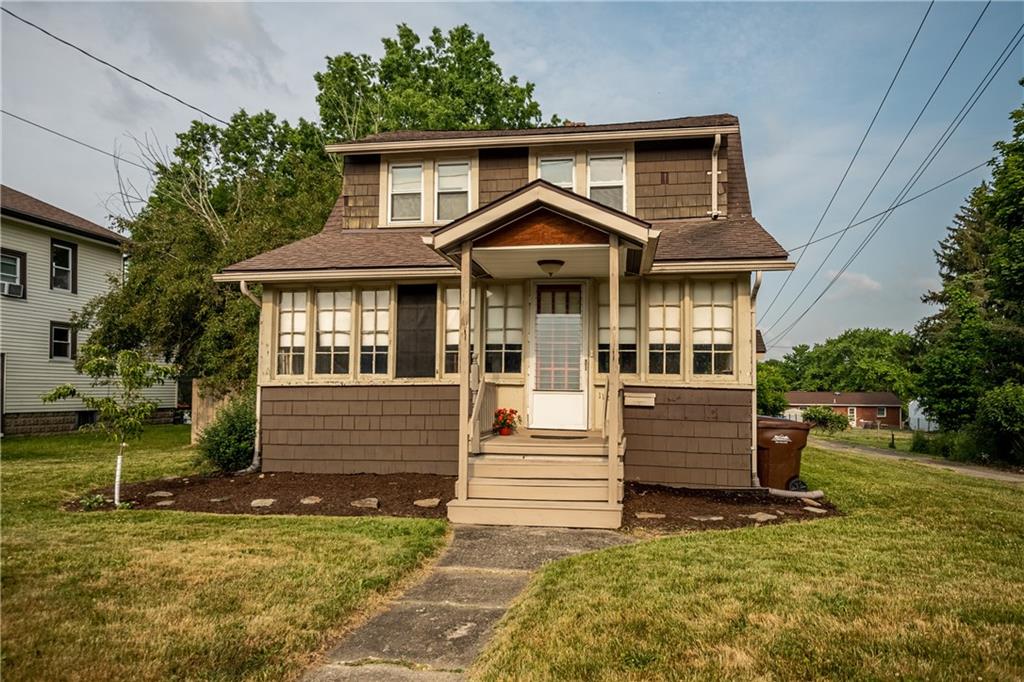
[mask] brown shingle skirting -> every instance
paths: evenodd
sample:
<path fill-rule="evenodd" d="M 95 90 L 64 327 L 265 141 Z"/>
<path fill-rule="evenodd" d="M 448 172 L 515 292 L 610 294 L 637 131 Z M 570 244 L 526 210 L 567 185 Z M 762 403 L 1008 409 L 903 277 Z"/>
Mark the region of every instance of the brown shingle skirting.
<path fill-rule="evenodd" d="M 751 483 L 752 390 L 674 388 L 627 386 L 625 391 L 656 394 L 655 407 L 625 407 L 624 412 L 624 428 L 627 448 L 624 462 L 626 480 L 647 483 L 708 487 L 749 487 Z"/>
<path fill-rule="evenodd" d="M 263 470 L 315 473 L 426 473 L 457 475 L 458 407 L 458 387 L 449 385 L 421 386 L 328 386 L 266 387 L 262 388 L 261 419 Z"/>

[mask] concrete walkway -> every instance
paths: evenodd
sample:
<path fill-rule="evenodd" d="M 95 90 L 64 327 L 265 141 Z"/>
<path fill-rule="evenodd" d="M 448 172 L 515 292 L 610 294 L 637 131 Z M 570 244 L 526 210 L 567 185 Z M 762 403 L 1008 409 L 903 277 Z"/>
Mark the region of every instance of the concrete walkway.
<path fill-rule="evenodd" d="M 495 624 L 503 616 L 512 600 L 523 590 L 533 572 L 549 561 L 580 553 L 630 543 L 630 537 L 612 531 L 525 527 L 455 526 L 453 542 L 424 581 L 401 596 L 384 611 L 353 631 L 327 655 L 325 663 L 309 672 L 304 679 L 310 682 L 408 680 L 453 680 L 462 678 L 461 672 L 470 666 L 482 650 Z"/>
<path fill-rule="evenodd" d="M 842 452 L 899 460 L 937 469 L 954 472 L 967 476 L 1024 486 L 1024 474 L 987 467 L 965 464 L 922 455 L 910 455 L 897 451 L 818 438 L 811 436 L 808 443 L 811 447 Z"/>

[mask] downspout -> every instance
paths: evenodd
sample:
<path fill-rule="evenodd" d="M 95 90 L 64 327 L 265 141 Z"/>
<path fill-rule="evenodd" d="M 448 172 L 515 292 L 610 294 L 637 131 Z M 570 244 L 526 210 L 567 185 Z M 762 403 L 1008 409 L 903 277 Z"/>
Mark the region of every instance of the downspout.
<path fill-rule="evenodd" d="M 753 487 L 760 487 L 757 469 L 757 358 L 756 300 L 763 278 L 763 271 L 756 271 L 754 283 L 751 290 L 750 303 L 751 357 L 752 362 L 751 369 L 751 378 L 754 389 L 752 393 L 751 422 L 752 426 L 751 445 L 751 479 Z"/>
<path fill-rule="evenodd" d="M 261 431 L 260 424 L 262 392 L 258 376 L 257 379 L 255 402 L 255 433 L 254 452 L 252 461 L 250 465 L 238 473 L 254 473 L 260 470 L 261 466 Z M 241 293 L 256 305 L 262 312 L 262 302 L 249 289 L 246 281 L 242 279 L 239 283 Z"/>
<path fill-rule="evenodd" d="M 718 206 L 718 178 L 719 174 L 718 165 L 718 159 L 721 142 L 721 134 L 715 134 L 714 143 L 711 158 L 711 170 L 709 174 L 711 177 L 711 209 L 708 213 L 714 221 L 721 215 Z"/>

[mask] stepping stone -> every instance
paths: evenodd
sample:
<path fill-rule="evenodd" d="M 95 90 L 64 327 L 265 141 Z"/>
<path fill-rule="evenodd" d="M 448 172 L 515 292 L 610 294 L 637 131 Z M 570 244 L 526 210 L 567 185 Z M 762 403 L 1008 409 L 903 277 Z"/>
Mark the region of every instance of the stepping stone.
<path fill-rule="evenodd" d="M 258 476 L 258 478 L 262 479 L 265 478 L 265 474 L 261 473 Z"/>
<path fill-rule="evenodd" d="M 218 497 L 214 498 L 211 498 L 208 500 L 212 503 L 217 503 L 226 501 L 230 499 L 229 497 Z"/>
<path fill-rule="evenodd" d="M 817 514 L 825 514 L 829 513 L 825 509 L 818 507 L 808 506 L 804 506 L 803 510 Z"/>
<path fill-rule="evenodd" d="M 251 507 L 256 508 L 261 508 L 270 507 L 275 501 L 275 499 L 267 498 L 261 499 L 254 499 L 251 503 Z"/>
<path fill-rule="evenodd" d="M 423 508 L 436 508 L 440 502 L 440 498 L 427 498 L 413 501 L 413 503 L 415 506 Z"/>
<path fill-rule="evenodd" d="M 690 519 L 700 522 L 707 522 L 720 521 L 724 520 L 724 516 L 691 516 Z"/>
<path fill-rule="evenodd" d="M 161 478 L 161 480 L 166 481 L 174 481 L 176 480 L 180 477 L 176 475 L 166 475 Z"/>
<path fill-rule="evenodd" d="M 317 496 L 309 496 L 301 499 L 300 503 L 304 505 L 311 505 L 320 503 L 323 500 Z"/>
<path fill-rule="evenodd" d="M 159 491 L 154 491 L 147 494 L 147 497 L 155 497 L 164 498 L 173 497 L 173 493 L 167 491 L 157 490 Z"/>
<path fill-rule="evenodd" d="M 377 509 L 379 508 L 379 502 L 378 498 L 369 497 L 349 502 L 352 507 L 360 508 Z"/>
<path fill-rule="evenodd" d="M 806 505 L 813 507 L 821 507 L 822 505 L 814 499 L 806 498 L 800 498 L 800 501 Z"/>
<path fill-rule="evenodd" d="M 174 505 L 176 501 L 172 500 L 164 500 L 156 502 L 156 506 L 161 506 L 165 507 Z"/>
<path fill-rule="evenodd" d="M 770 514 L 763 512 L 757 512 L 757 513 L 746 515 L 740 515 L 751 519 L 758 523 L 761 523 L 777 519 L 778 518 L 776 515 Z"/>
<path fill-rule="evenodd" d="M 666 518 L 666 515 L 661 513 L 646 512 L 640 511 L 642 512 L 635 512 L 635 517 L 638 519 L 662 519 Z"/>

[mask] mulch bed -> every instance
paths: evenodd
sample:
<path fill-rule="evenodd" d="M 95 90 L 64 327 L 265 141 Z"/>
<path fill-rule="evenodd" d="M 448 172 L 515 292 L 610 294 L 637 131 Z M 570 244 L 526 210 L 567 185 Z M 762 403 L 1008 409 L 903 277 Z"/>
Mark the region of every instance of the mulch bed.
<path fill-rule="evenodd" d="M 342 475 L 286 473 L 199 476 L 161 479 L 122 485 L 122 501 L 129 501 L 134 509 L 170 510 L 234 514 L 279 514 L 335 516 L 390 516 L 432 518 L 446 518 L 446 503 L 454 497 L 455 477 L 421 474 L 362 474 Z M 807 511 L 808 503 L 796 498 L 783 498 L 760 492 L 679 489 L 660 486 L 631 483 L 626 484 L 622 530 L 656 534 L 732 528 L 824 518 L 838 513 L 825 499 L 817 501 L 824 513 Z M 373 497 L 379 501 L 377 509 L 353 507 L 351 502 Z M 112 488 L 93 491 L 109 499 L 97 509 L 111 509 Z M 438 497 L 440 501 L 436 508 L 415 506 L 414 501 Z M 252 507 L 253 500 L 274 500 L 270 506 Z M 82 511 L 81 502 L 68 503 L 67 509 Z M 749 518 L 756 513 L 770 514 L 772 519 Z M 316 503 L 304 504 L 301 499 L 320 498 Z"/>

